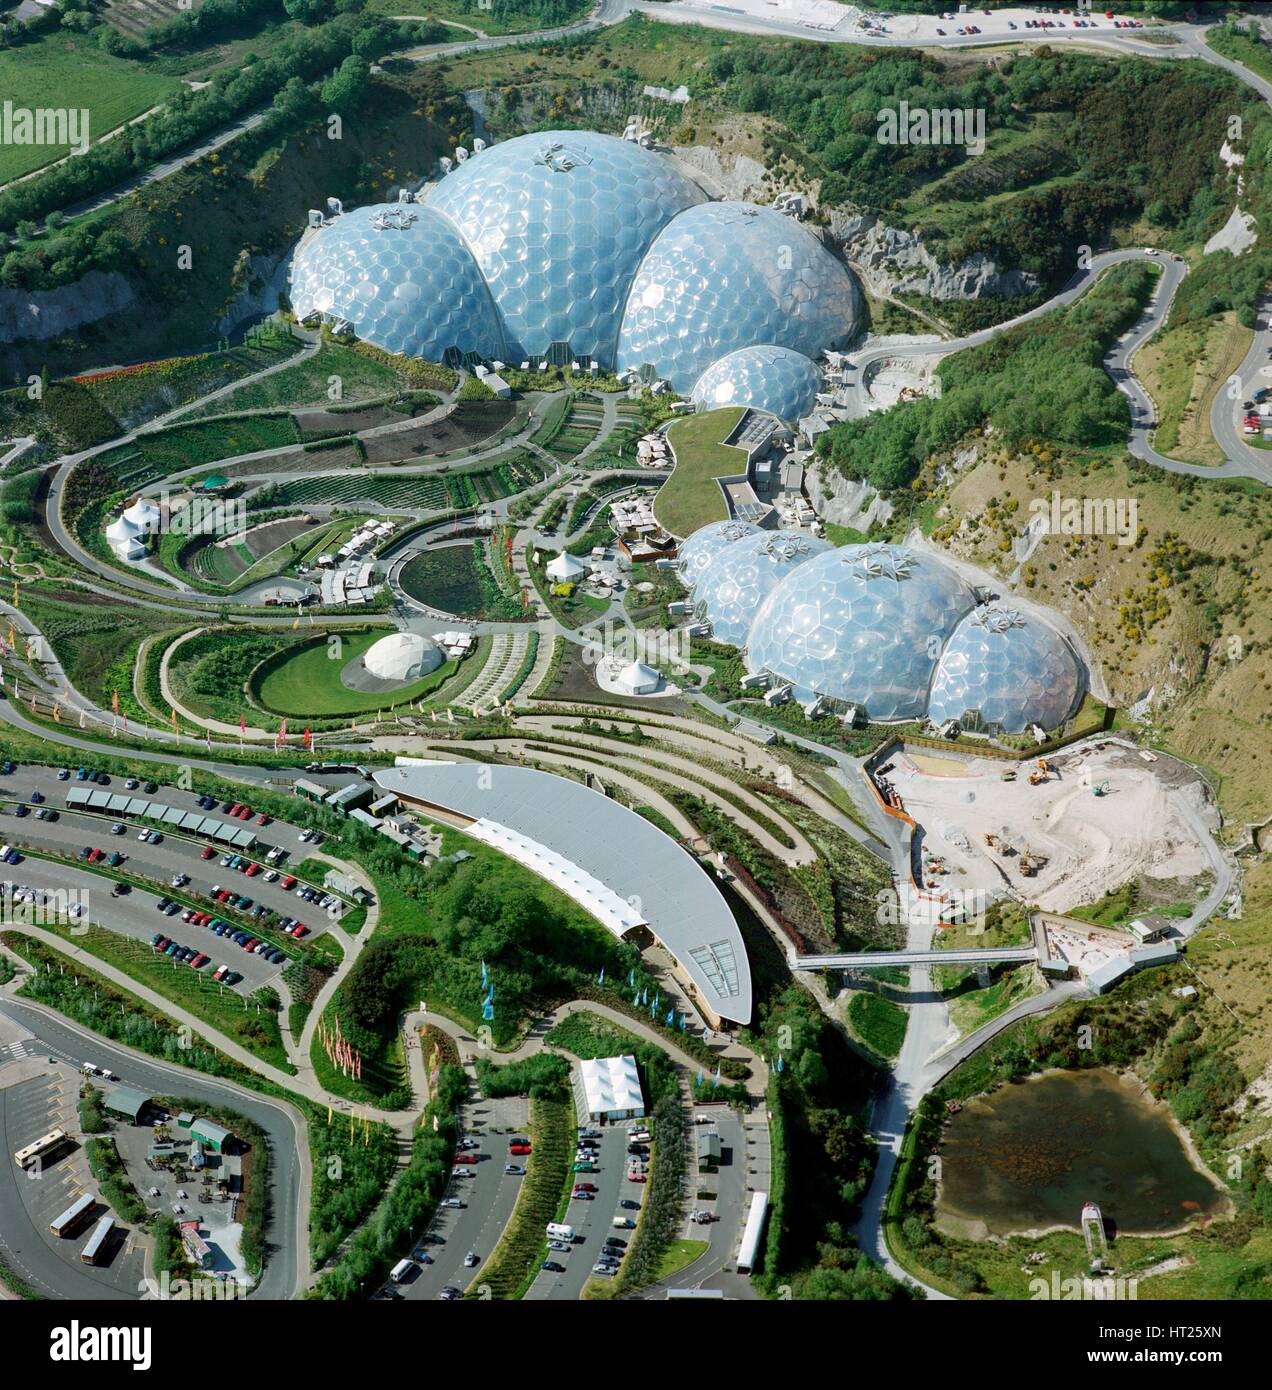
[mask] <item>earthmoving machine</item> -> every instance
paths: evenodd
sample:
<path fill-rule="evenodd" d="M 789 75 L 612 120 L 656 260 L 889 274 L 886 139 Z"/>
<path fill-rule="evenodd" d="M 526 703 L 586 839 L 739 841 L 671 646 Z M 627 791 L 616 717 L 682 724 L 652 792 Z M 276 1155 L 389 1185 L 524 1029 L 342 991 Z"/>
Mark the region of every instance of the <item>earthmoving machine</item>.
<path fill-rule="evenodd" d="M 1033 877 L 1037 875 L 1039 869 L 1047 863 L 1047 857 L 1036 854 L 1026 844 L 1020 854 L 1020 861 L 1019 866 L 1022 876 Z"/>
<path fill-rule="evenodd" d="M 1007 782 L 1014 782 L 1017 778 L 1017 772 L 1014 768 L 1010 768 L 1003 771 L 1000 775 L 1000 780 Z"/>
<path fill-rule="evenodd" d="M 1096 784 L 1093 788 L 1093 795 L 1097 797 L 1103 797 L 1108 794 L 1110 785 L 1107 780 Z"/>

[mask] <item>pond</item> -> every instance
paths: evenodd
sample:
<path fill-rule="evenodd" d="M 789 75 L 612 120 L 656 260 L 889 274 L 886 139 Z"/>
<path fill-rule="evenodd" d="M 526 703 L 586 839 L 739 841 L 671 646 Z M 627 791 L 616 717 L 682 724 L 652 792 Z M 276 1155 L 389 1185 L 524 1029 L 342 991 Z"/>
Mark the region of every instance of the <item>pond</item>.
<path fill-rule="evenodd" d="M 936 1224 L 949 1232 L 972 1237 L 1041 1231 L 1059 1226 L 1079 1229 L 1080 1210 L 1088 1200 L 1099 1206 L 1111 1234 L 1158 1234 L 1179 1229 L 1197 1219 L 1227 1211 L 1228 1199 L 1209 1174 L 1198 1169 L 1165 1106 L 1155 1105 L 1133 1078 L 1123 1078 L 1107 1070 L 1049 1072 L 968 1102 L 948 1123 L 941 1149 L 941 1178 Z"/>
<path fill-rule="evenodd" d="M 399 584 L 408 596 L 444 612 L 471 618 L 486 618 L 483 588 L 480 575 L 479 541 L 449 545 L 418 553 L 403 566 L 399 576 Z"/>

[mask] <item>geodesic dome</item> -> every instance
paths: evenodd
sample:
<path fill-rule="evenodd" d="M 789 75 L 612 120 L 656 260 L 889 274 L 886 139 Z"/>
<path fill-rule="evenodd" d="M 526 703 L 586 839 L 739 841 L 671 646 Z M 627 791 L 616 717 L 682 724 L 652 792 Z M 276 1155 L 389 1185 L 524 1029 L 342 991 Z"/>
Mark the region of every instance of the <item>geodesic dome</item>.
<path fill-rule="evenodd" d="M 751 523 L 734 519 L 727 519 L 706 524 L 695 531 L 678 548 L 676 568 L 685 587 L 692 591 L 697 581 L 720 550 L 748 536 L 761 534 L 760 528 Z"/>
<path fill-rule="evenodd" d="M 1063 636 L 1039 619 L 1001 604 L 974 609 L 954 629 L 937 663 L 928 703 L 928 716 L 938 724 L 953 719 L 1015 734 L 1036 723 L 1046 731 L 1060 727 L 1071 714 L 1082 688 L 1082 667 Z"/>
<path fill-rule="evenodd" d="M 504 338 L 494 303 L 475 260 L 456 229 L 440 213 L 415 205 L 381 204 L 362 207 L 341 215 L 307 239 L 295 254 L 290 275 L 292 309 L 301 321 L 316 313 L 348 321 L 360 338 L 384 350 L 436 361 L 472 353 L 487 359 L 505 356 Z"/>
<path fill-rule="evenodd" d="M 860 313 L 859 294 L 850 274 L 808 229 L 773 209 L 745 203 L 719 202 L 693 207 L 671 220 L 642 260 L 628 296 L 619 337 L 617 365 L 620 372 L 650 364 L 680 392 L 688 392 L 714 361 L 739 349 L 758 344 L 773 344 L 813 357 L 823 349 L 844 347 L 855 332 Z"/>
<path fill-rule="evenodd" d="M 623 305 L 634 273 L 656 235 L 676 214 L 706 200 L 705 192 L 658 155 L 632 142 L 591 131 L 547 131 L 515 138 L 474 155 L 445 176 L 429 193 L 425 207 L 445 215 L 468 243 L 502 317 L 511 360 L 548 355 L 554 344 L 568 346 L 568 355 L 592 357 L 607 367 L 613 363 Z"/>
<path fill-rule="evenodd" d="M 974 606 L 974 596 L 954 572 L 937 560 L 907 548 L 883 544 L 844 546 L 820 555 L 788 574 L 761 605 L 748 634 L 746 660 L 750 672 L 766 671 L 792 685 L 802 700 L 820 696 L 861 707 L 874 720 L 888 720 L 922 717 L 933 672 L 948 637 L 960 619 Z"/>
<path fill-rule="evenodd" d="M 369 674 L 380 680 L 404 682 L 420 679 L 439 668 L 444 662 L 443 653 L 432 640 L 419 634 L 400 632 L 388 635 L 375 642 L 364 654 L 363 662 Z"/>
<path fill-rule="evenodd" d="M 696 580 L 693 591 L 695 620 L 711 622 L 713 640 L 743 647 L 760 603 L 796 567 L 831 549 L 828 542 L 800 532 L 781 530 L 748 536 L 718 551 Z"/>
<path fill-rule="evenodd" d="M 821 376 L 815 364 L 806 356 L 790 349 L 766 344 L 739 349 L 716 361 L 700 376 L 692 389 L 691 398 L 697 409 L 709 410 L 732 405 L 744 405 L 768 412 L 785 421 L 797 421 L 811 412 L 821 385 Z"/>

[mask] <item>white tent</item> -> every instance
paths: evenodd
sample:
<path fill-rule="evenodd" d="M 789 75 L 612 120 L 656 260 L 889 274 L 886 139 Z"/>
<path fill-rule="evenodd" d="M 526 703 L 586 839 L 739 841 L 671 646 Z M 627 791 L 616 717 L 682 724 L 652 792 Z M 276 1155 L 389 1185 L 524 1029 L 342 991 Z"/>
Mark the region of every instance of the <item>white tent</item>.
<path fill-rule="evenodd" d="M 587 567 L 582 561 L 566 552 L 563 552 L 547 564 L 546 573 L 549 579 L 555 582 L 569 582 L 578 580 L 585 572 Z"/>
<path fill-rule="evenodd" d="M 139 497 L 134 502 L 123 514 L 122 520 L 126 520 L 140 531 L 147 531 L 157 525 L 160 519 L 160 510 L 151 500 Z"/>
<path fill-rule="evenodd" d="M 621 1119 L 644 1116 L 645 1108 L 635 1061 L 631 1054 L 614 1057 L 581 1061 L 581 1074 L 589 1117 L 593 1119 Z"/>
<path fill-rule="evenodd" d="M 145 558 L 147 550 L 141 529 L 135 524 L 129 521 L 125 514 L 107 526 L 105 534 L 107 541 L 116 556 L 127 561 L 135 561 Z"/>
<path fill-rule="evenodd" d="M 617 675 L 617 684 L 625 691 L 632 694 L 643 694 L 655 692 L 661 683 L 661 678 L 658 672 L 642 662 L 634 661 L 625 666 Z"/>
<path fill-rule="evenodd" d="M 444 661 L 443 654 L 435 642 L 419 634 L 399 632 L 380 638 L 365 652 L 364 661 L 366 669 L 373 677 L 388 681 L 412 681 L 429 674 L 440 667 Z"/>

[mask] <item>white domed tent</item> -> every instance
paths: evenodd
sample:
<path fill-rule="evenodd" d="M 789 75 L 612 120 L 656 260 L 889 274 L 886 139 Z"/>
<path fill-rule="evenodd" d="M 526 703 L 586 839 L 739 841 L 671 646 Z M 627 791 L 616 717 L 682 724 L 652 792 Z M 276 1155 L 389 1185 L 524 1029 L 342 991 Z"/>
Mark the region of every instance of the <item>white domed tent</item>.
<path fill-rule="evenodd" d="M 617 684 L 624 692 L 634 695 L 647 694 L 656 692 L 661 683 L 661 677 L 657 671 L 640 661 L 633 661 L 627 665 L 618 673 Z"/>
<path fill-rule="evenodd" d="M 428 638 L 415 633 L 394 633 L 378 640 L 367 651 L 363 659 L 365 668 L 370 675 L 382 681 L 406 682 L 419 679 L 438 669 L 443 663 L 444 657 L 436 644 Z"/>
<path fill-rule="evenodd" d="M 139 496 L 124 513 L 122 518 L 134 526 L 140 531 L 148 532 L 160 522 L 160 510 L 156 504 L 150 500 Z"/>
<path fill-rule="evenodd" d="M 554 582 L 571 582 L 576 581 L 587 571 L 587 566 L 575 556 L 562 552 L 545 566 L 547 577 Z"/>
<path fill-rule="evenodd" d="M 129 562 L 135 562 L 145 558 L 147 551 L 143 531 L 125 515 L 108 524 L 105 533 L 107 541 L 116 557 Z"/>

